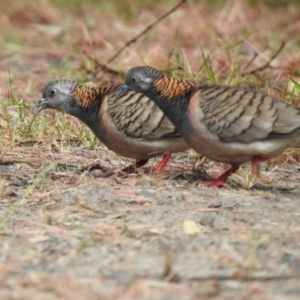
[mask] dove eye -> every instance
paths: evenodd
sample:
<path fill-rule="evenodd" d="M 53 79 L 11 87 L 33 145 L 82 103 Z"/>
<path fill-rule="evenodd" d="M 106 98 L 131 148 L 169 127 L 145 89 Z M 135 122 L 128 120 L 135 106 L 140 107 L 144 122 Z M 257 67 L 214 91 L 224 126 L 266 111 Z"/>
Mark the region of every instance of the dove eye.
<path fill-rule="evenodd" d="M 136 78 L 134 77 L 132 77 L 132 82 L 136 82 Z"/>
<path fill-rule="evenodd" d="M 56 95 L 56 90 L 52 89 L 50 92 L 50 96 L 52 97 Z"/>

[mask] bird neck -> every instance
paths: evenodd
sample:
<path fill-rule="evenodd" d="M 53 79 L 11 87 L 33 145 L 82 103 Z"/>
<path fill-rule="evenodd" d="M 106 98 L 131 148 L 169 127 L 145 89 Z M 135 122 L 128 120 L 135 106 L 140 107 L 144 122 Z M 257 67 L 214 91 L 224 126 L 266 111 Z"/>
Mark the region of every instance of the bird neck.
<path fill-rule="evenodd" d="M 171 98 L 180 97 L 192 91 L 197 84 L 198 83 L 186 80 L 169 77 L 164 76 L 164 77 L 158 79 L 154 82 L 153 86 L 154 90 L 160 94 L 162 96 L 171 99 Z"/>
<path fill-rule="evenodd" d="M 196 87 L 196 83 L 191 81 L 183 80 L 174 78 L 162 77 L 154 82 L 153 88 L 151 90 L 151 94 L 148 95 L 158 106 L 172 122 L 176 126 L 181 124 L 186 113 L 188 108 L 190 96 L 194 91 Z"/>
<path fill-rule="evenodd" d="M 101 88 L 88 87 L 84 86 L 80 86 L 74 91 L 72 95 L 78 107 L 79 108 L 84 111 L 88 111 L 93 107 L 101 106 L 101 104 L 104 94 Z"/>
<path fill-rule="evenodd" d="M 184 95 L 178 96 L 171 98 L 169 98 L 165 96 L 160 96 L 159 100 L 157 103 L 158 106 L 170 120 L 177 128 L 181 125 L 186 114 L 189 105 L 190 93 Z"/>
<path fill-rule="evenodd" d="M 92 87 L 80 86 L 74 91 L 72 95 L 74 100 L 74 105 L 77 109 L 79 114 L 83 115 L 87 115 L 89 117 L 94 114 L 98 114 L 99 110 L 106 95 L 118 89 L 118 86 L 104 87 Z"/>
<path fill-rule="evenodd" d="M 72 98 L 73 100 L 70 109 L 68 113 L 78 118 L 91 128 L 97 120 L 99 115 L 99 111 L 101 107 L 103 100 L 108 93 L 114 89 L 117 89 L 117 87 L 111 87 L 105 88 L 92 87 L 80 86 L 72 93 Z"/>

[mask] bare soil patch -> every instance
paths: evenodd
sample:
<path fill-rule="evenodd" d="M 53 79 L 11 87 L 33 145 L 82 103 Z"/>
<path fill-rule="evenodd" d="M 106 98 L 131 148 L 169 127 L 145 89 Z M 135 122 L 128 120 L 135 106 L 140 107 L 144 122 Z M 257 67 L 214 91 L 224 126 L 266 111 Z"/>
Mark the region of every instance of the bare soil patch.
<path fill-rule="evenodd" d="M 273 162 L 261 165 L 261 178 L 252 186 L 247 164 L 231 179 L 228 188 L 216 189 L 191 184 L 192 180 L 200 176 L 218 176 L 226 166 L 203 160 L 192 152 L 175 155 L 160 178 L 154 178 L 152 172 L 160 159 L 154 159 L 135 173 L 123 177 L 102 178 L 103 172 L 119 170 L 133 162 L 109 151 L 98 141 L 94 141 L 88 130 L 77 119 L 50 112 L 34 120 L 28 107 L 41 97 L 40 91 L 48 81 L 60 78 L 69 78 L 87 84 L 108 84 L 122 81 L 121 74 L 131 67 L 142 63 L 166 69 L 176 76 L 195 76 L 207 80 L 208 76 L 203 65 L 202 48 L 219 83 L 246 85 L 258 88 L 297 104 L 299 97 L 289 78 L 298 79 L 300 67 L 299 43 L 300 7 L 296 2 L 287 5 L 268 7 L 264 4 L 252 6 L 245 1 L 229 1 L 212 5 L 191 1 L 127 49 L 108 68 L 118 73 L 107 73 L 88 59 L 84 50 L 103 64 L 126 42 L 174 5 L 176 1 L 169 1 L 165 4 L 148 5 L 128 19 L 112 6 L 101 2 L 97 6 L 93 1 L 76 6 L 54 5 L 47 1 L 13 1 L 15 9 L 0 3 L 0 57 L 1 61 L 0 80 L 0 139 L 2 144 L 0 150 L 0 299 L 264 299 L 300 299 L 300 194 L 299 150 L 290 150 Z M 272 67 L 248 76 L 241 76 L 244 68 L 257 52 L 257 57 L 248 68 L 257 68 L 266 62 L 279 47 L 283 40 L 286 46 L 272 63 Z M 99 169 L 89 170 L 90 164 L 99 164 Z M 11 100 L 15 98 L 21 99 L 24 107 Z"/>

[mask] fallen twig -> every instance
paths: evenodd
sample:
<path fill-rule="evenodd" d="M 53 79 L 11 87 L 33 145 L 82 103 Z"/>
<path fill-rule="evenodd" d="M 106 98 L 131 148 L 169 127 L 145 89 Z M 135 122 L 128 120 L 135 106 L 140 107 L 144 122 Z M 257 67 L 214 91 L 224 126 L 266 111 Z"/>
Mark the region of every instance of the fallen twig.
<path fill-rule="evenodd" d="M 38 167 L 39 165 L 38 163 L 34 163 L 29 161 L 19 160 L 4 160 L 0 159 L 0 165 L 6 165 L 4 166 L 11 165 L 22 164 L 26 164 L 32 167 Z"/>
<path fill-rule="evenodd" d="M 95 64 L 96 68 L 98 68 L 102 71 L 106 73 L 114 76 L 119 75 L 125 75 L 124 73 L 117 71 L 113 69 L 105 64 L 101 63 L 94 57 L 84 49 L 83 52 L 84 55 Z M 87 73 L 94 73 L 92 70 L 88 69 L 84 66 Z"/>
<path fill-rule="evenodd" d="M 199 280 L 228 280 L 249 281 L 268 281 L 288 279 L 295 278 L 299 277 L 295 274 L 275 274 L 272 272 L 263 272 L 265 271 L 257 272 L 245 272 L 225 270 L 218 270 L 214 271 L 208 271 L 200 272 L 197 274 L 192 275 L 188 277 L 180 278 L 188 281 Z"/>
<path fill-rule="evenodd" d="M 125 199 L 124 199 L 127 203 L 132 204 L 137 204 L 141 205 L 149 203 L 153 202 L 152 201 L 151 199 L 143 197 L 144 196 L 137 195 L 130 192 L 118 190 L 111 190 L 110 193 L 117 196 L 121 198 L 130 198 L 129 200 Z"/>
<path fill-rule="evenodd" d="M 160 17 L 153 23 L 151 24 L 139 34 L 135 37 L 129 41 L 112 56 L 107 62 L 107 64 L 111 63 L 114 60 L 130 45 L 135 42 L 146 33 L 160 22 L 172 13 L 177 10 L 180 6 L 184 4 L 187 0 L 181 0 L 181 2 L 174 7 L 169 11 Z"/>
<path fill-rule="evenodd" d="M 247 75 L 253 74 L 259 71 L 261 71 L 269 67 L 271 67 L 270 65 L 273 60 L 277 57 L 280 52 L 281 52 L 285 45 L 285 42 L 283 41 L 280 46 L 278 50 L 276 52 L 265 64 L 260 67 L 254 69 L 248 72 L 241 74 L 241 77 L 243 77 Z M 251 65 L 251 64 L 257 56 L 256 54 L 247 65 L 245 68 L 245 69 Z"/>
<path fill-rule="evenodd" d="M 244 68 L 238 73 L 242 73 L 243 74 L 244 70 L 248 69 L 250 66 L 258 56 L 258 54 L 256 51 L 252 58 L 246 65 L 247 66 L 242 67 Z M 245 75 L 241 75 L 243 76 Z"/>

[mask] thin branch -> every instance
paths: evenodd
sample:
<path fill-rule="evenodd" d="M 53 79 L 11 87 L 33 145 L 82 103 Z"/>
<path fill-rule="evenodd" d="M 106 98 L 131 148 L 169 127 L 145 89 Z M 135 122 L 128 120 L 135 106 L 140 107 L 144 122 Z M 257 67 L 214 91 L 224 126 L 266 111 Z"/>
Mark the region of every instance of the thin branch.
<path fill-rule="evenodd" d="M 253 74 L 259 71 L 261 71 L 269 67 L 271 67 L 270 65 L 273 60 L 277 57 L 284 47 L 285 46 L 285 42 L 283 41 L 280 46 L 278 50 L 276 52 L 270 59 L 269 61 L 260 67 L 258 68 L 253 69 L 252 71 L 246 72 L 241 75 L 242 77 L 248 75 Z M 250 60 L 251 64 L 255 57 L 254 57 L 251 61 Z"/>
<path fill-rule="evenodd" d="M 184 4 L 187 0 L 181 0 L 181 2 L 174 7 L 169 11 L 160 17 L 153 23 L 148 26 L 148 27 L 135 37 L 129 41 L 120 49 L 107 61 L 107 64 L 111 63 L 114 60 L 130 45 L 135 42 L 146 33 L 160 22 L 172 13 L 177 10 L 180 6 Z"/>
<path fill-rule="evenodd" d="M 249 272 L 224 270 L 218 270 L 214 271 L 208 271 L 200 272 L 196 274 L 189 276 L 181 278 L 179 279 L 187 281 L 200 280 L 227 280 L 250 281 L 273 281 L 286 279 L 297 278 L 297 274 L 288 274 L 290 273 L 282 274 L 276 274 L 269 272 L 262 272 L 264 271 L 256 272 Z"/>
<path fill-rule="evenodd" d="M 252 58 L 246 65 L 247 66 L 244 66 L 240 73 L 242 73 L 243 74 L 243 73 L 246 69 L 250 67 L 250 66 L 258 56 L 258 53 L 255 53 Z M 241 75 L 243 76 L 245 75 Z"/>
<path fill-rule="evenodd" d="M 84 55 L 95 64 L 96 68 L 98 68 L 102 71 L 107 74 L 109 74 L 113 76 L 121 75 L 125 75 L 124 73 L 120 71 L 120 72 L 115 70 L 111 68 L 105 64 L 101 63 L 94 57 L 90 54 L 84 48 L 83 53 Z M 90 70 L 83 66 L 84 67 L 86 72 L 94 74 L 95 73 L 91 70 Z"/>
<path fill-rule="evenodd" d="M 30 161 L 16 160 L 6 160 L 0 159 L 0 165 L 6 166 L 10 165 L 21 164 L 27 164 L 32 167 L 39 167 L 39 164 L 38 163 L 28 162 Z"/>

